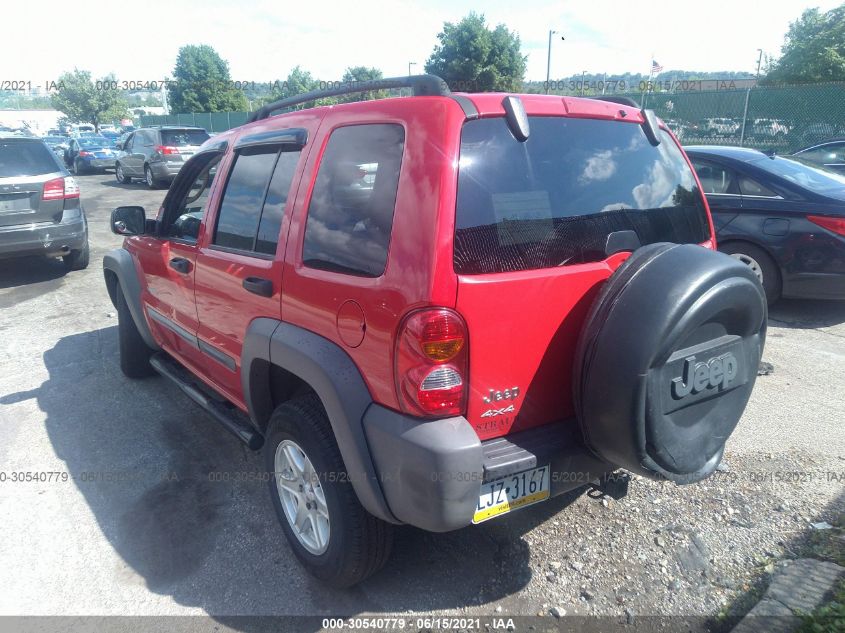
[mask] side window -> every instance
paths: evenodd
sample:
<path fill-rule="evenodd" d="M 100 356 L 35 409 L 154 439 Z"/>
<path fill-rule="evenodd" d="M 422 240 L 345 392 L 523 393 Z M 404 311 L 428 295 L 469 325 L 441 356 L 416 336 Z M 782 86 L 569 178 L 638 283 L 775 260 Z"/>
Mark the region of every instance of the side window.
<path fill-rule="evenodd" d="M 219 211 L 213 244 L 221 247 L 270 255 L 275 254 L 285 205 L 300 153 L 299 147 L 284 148 L 263 146 L 243 149 L 239 151 L 229 177 Z"/>
<path fill-rule="evenodd" d="M 845 144 L 838 145 L 836 144 L 831 144 L 798 153 L 798 157 L 820 165 L 845 162 Z"/>
<path fill-rule="evenodd" d="M 206 211 L 206 206 L 218 165 L 222 157 L 221 152 L 191 171 L 196 172 L 199 168 L 199 173 L 194 177 L 187 192 L 182 195 L 182 199 L 176 210 L 169 214 L 173 220 L 168 224 L 166 232 L 167 237 L 180 239 L 191 242 L 196 242 L 203 217 Z"/>
<path fill-rule="evenodd" d="M 714 163 L 694 161 L 693 164 L 705 194 L 737 194 L 738 190 L 735 182 L 735 178 L 733 173 L 730 169 Z"/>
<path fill-rule="evenodd" d="M 758 182 L 744 175 L 739 177 L 739 187 L 742 195 L 779 198 L 778 194 L 769 189 Z"/>
<path fill-rule="evenodd" d="M 393 220 L 405 136 L 403 127 L 396 124 L 367 124 L 339 128 L 332 133 L 321 162 L 309 207 L 303 246 L 303 263 L 309 267 L 376 278 L 384 272 Z"/>

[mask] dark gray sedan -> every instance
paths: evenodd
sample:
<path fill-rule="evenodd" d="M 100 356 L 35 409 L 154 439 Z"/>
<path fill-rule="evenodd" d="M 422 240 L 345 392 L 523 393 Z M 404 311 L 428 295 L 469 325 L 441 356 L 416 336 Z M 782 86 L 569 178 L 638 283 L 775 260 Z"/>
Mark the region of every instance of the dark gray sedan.
<path fill-rule="evenodd" d="M 0 135 L 0 258 L 31 255 L 60 256 L 69 270 L 79 270 L 88 267 L 89 257 L 87 222 L 80 200 L 80 192 L 77 183 L 42 139 Z"/>

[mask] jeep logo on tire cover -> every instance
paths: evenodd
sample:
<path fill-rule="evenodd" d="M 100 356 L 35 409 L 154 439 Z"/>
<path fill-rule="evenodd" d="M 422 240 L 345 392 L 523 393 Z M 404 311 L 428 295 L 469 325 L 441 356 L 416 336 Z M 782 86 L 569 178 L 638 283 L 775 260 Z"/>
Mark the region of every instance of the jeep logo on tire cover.
<path fill-rule="evenodd" d="M 691 394 L 695 395 L 707 389 L 723 390 L 731 386 L 739 371 L 738 360 L 733 353 L 730 352 L 711 358 L 705 362 L 697 362 L 694 355 L 686 357 L 682 376 L 672 379 L 671 393 L 674 398 L 679 399 L 685 398 Z"/>

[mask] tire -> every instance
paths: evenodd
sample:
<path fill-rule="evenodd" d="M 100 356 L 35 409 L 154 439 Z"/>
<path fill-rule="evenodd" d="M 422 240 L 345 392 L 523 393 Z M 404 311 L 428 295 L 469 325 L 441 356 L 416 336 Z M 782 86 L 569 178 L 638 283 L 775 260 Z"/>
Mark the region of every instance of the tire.
<path fill-rule="evenodd" d="M 115 169 L 115 176 L 118 183 L 123 184 L 131 184 L 132 178 L 126 175 L 121 164 L 117 162 Z"/>
<path fill-rule="evenodd" d="M 149 165 L 145 165 L 144 171 L 145 175 L 145 181 L 149 189 L 154 190 L 159 189 L 161 185 L 160 185 L 159 181 L 155 178 Z"/>
<path fill-rule="evenodd" d="M 129 378 L 135 379 L 148 377 L 157 374 L 149 362 L 153 351 L 144 341 L 140 334 L 127 304 L 121 286 L 117 285 L 115 289 L 118 320 L 118 325 L 120 364 L 123 374 Z"/>
<path fill-rule="evenodd" d="M 753 389 L 766 336 L 767 308 L 764 291 L 749 268 L 729 256 L 692 244 L 655 243 L 635 250 L 603 285 L 588 315 L 576 350 L 572 384 L 575 409 L 586 445 L 604 462 L 645 476 L 687 485 L 711 475 L 722 460 L 725 444 L 740 419 Z"/>
<path fill-rule="evenodd" d="M 720 251 L 737 259 L 750 267 L 762 285 L 765 293 L 768 305 L 772 305 L 781 297 L 782 285 L 780 273 L 773 259 L 762 249 L 752 244 L 744 242 L 728 242 L 718 247 Z"/>
<path fill-rule="evenodd" d="M 318 397 L 312 394 L 293 399 L 279 406 L 271 417 L 263 450 L 266 468 L 271 475 L 269 485 L 272 501 L 283 530 L 296 557 L 311 574 L 330 586 L 344 588 L 360 583 L 380 569 L 388 561 L 394 535 L 391 525 L 371 515 L 361 506 L 348 476 L 328 419 Z M 288 465 L 299 462 L 289 456 L 302 454 L 313 466 L 300 477 L 301 485 L 280 487 L 279 482 L 288 481 L 287 476 L 297 477 L 296 471 Z M 294 524 L 301 504 L 302 493 L 309 495 L 304 503 L 313 503 L 320 509 L 310 512 L 303 530 L 295 532 Z M 314 482 L 312 492 L 307 487 L 309 481 Z"/>
<path fill-rule="evenodd" d="M 90 249 L 87 239 L 83 249 L 73 250 L 68 254 L 62 257 L 64 264 L 69 271 L 78 271 L 87 268 L 89 264 L 90 254 Z"/>
<path fill-rule="evenodd" d="M 73 164 L 73 168 L 72 170 L 74 175 L 83 175 L 84 171 L 80 166 L 78 159 L 74 159 Z"/>

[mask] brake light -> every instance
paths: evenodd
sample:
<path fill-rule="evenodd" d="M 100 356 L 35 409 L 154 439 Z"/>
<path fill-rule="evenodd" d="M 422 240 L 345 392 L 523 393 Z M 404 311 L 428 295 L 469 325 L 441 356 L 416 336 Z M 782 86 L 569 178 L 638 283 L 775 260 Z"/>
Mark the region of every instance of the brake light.
<path fill-rule="evenodd" d="M 159 145 L 155 147 L 155 151 L 163 155 L 174 155 L 180 153 L 178 147 L 168 146 Z"/>
<path fill-rule="evenodd" d="M 395 358 L 395 377 L 399 402 L 403 411 L 411 415 L 429 417 L 441 417 L 464 414 L 468 389 L 468 377 L 467 328 L 462 318 L 454 311 L 443 308 L 431 308 L 414 312 L 407 316 L 400 327 Z"/>
<path fill-rule="evenodd" d="M 78 153 L 78 156 L 81 157 L 89 157 L 94 155 L 90 152 L 84 150 L 80 150 Z"/>
<path fill-rule="evenodd" d="M 824 216 L 816 216 L 808 215 L 807 219 L 816 224 L 832 232 L 845 237 L 845 218 L 841 218 Z"/>
<path fill-rule="evenodd" d="M 78 185 L 73 177 L 60 177 L 46 182 L 43 187 L 42 200 L 54 200 L 76 198 L 80 198 L 80 191 Z"/>

